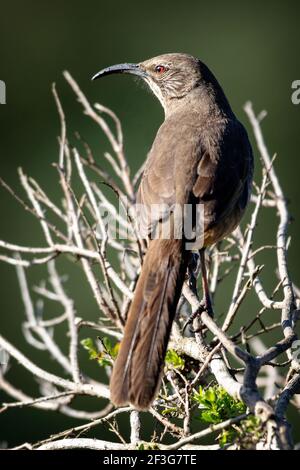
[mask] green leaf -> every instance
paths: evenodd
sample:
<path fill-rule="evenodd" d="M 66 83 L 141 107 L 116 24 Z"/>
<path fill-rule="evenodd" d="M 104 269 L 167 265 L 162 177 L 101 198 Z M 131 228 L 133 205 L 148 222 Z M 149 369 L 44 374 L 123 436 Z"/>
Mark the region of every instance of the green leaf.
<path fill-rule="evenodd" d="M 174 407 L 170 408 L 166 408 L 163 410 L 162 411 L 162 415 L 164 416 L 170 414 L 172 415 L 173 414 L 178 412 L 178 408 L 177 407 Z"/>
<path fill-rule="evenodd" d="M 105 337 L 101 338 L 103 339 L 99 338 L 101 341 L 106 351 L 106 352 L 110 354 L 110 353 L 112 349 L 112 345 L 111 340 L 107 337 Z"/>
<path fill-rule="evenodd" d="M 185 363 L 184 359 L 178 355 L 176 351 L 172 349 L 169 349 L 166 354 L 165 361 L 166 364 L 169 368 L 184 369 Z"/>
<path fill-rule="evenodd" d="M 215 402 L 216 400 L 216 395 L 215 391 L 213 387 L 210 387 L 206 392 L 206 400 L 211 403 Z"/>
<path fill-rule="evenodd" d="M 86 338 L 81 340 L 81 343 L 84 348 L 88 350 L 92 349 L 94 347 L 93 342 L 94 341 L 90 338 Z"/>
<path fill-rule="evenodd" d="M 98 352 L 95 347 L 92 339 L 90 338 L 86 338 L 82 340 L 81 341 L 81 345 L 88 351 L 89 355 L 89 359 L 96 359 L 98 356 Z"/>

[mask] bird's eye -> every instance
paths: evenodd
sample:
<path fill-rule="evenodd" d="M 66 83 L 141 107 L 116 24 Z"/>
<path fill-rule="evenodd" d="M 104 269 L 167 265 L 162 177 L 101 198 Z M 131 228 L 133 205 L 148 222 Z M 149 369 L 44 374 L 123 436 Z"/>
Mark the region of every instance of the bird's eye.
<path fill-rule="evenodd" d="M 162 65 L 157 65 L 155 68 L 155 72 L 159 74 L 161 74 L 167 71 L 168 69 L 168 68 Z"/>

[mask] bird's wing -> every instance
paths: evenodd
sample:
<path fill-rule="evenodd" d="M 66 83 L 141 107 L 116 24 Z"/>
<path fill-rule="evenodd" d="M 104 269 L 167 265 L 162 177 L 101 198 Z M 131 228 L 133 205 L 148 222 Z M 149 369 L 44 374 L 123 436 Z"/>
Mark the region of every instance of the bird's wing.
<path fill-rule="evenodd" d="M 138 215 L 143 224 L 148 224 L 151 209 L 152 224 L 167 218 L 173 210 L 176 204 L 182 206 L 190 202 L 204 205 L 204 231 L 209 229 L 231 215 L 234 208 L 239 205 L 243 211 L 248 201 L 249 191 L 247 180 L 251 181 L 252 169 L 252 154 L 246 131 L 237 120 L 231 120 L 221 127 L 217 140 L 212 141 L 209 137 L 209 132 L 199 130 L 193 126 L 193 119 L 190 115 L 188 122 L 178 127 L 178 120 L 168 119 L 160 128 L 148 157 L 139 190 L 137 199 L 142 208 Z M 170 140 L 169 135 L 176 136 Z"/>
<path fill-rule="evenodd" d="M 148 156 L 143 175 L 137 196 L 137 201 L 141 206 L 138 214 L 139 220 L 146 225 L 149 220 L 151 210 L 152 222 L 149 227 L 156 223 L 167 219 L 174 209 L 176 204 L 181 206 L 188 202 L 197 173 L 197 167 L 202 154 L 202 150 L 200 141 L 202 137 L 192 129 L 190 125 L 186 124 L 178 127 L 178 120 L 167 119 L 160 128 Z"/>
<path fill-rule="evenodd" d="M 235 226 L 240 214 L 242 213 L 246 206 L 249 198 L 253 169 L 253 160 L 251 148 L 246 131 L 242 125 L 236 120 L 230 120 L 226 125 L 218 144 L 213 151 L 205 151 L 198 165 L 197 172 L 197 177 L 193 187 L 193 193 L 200 203 L 204 203 L 205 225 L 205 231 L 218 224 L 224 223 L 224 225 Z M 234 219 L 236 214 L 237 220 L 232 220 L 232 224 L 226 219 L 230 218 Z"/>

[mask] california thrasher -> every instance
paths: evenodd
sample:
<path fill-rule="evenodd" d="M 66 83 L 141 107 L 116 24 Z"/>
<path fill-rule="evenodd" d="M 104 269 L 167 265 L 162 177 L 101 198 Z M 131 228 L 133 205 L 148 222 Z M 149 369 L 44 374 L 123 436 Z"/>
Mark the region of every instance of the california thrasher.
<path fill-rule="evenodd" d="M 205 64 L 190 55 L 177 53 L 162 55 L 137 64 L 120 64 L 103 69 L 95 75 L 93 79 L 114 73 L 127 73 L 136 75 L 144 80 L 162 104 L 165 112 L 165 120 L 159 129 L 148 156 L 137 196 L 137 200 L 147 208 L 161 203 L 169 208 L 168 220 L 174 219 L 174 206 L 184 207 L 187 203 L 194 207 L 198 204 L 202 205 L 204 213 L 201 221 L 203 228 L 203 239 L 200 249 L 204 298 L 204 308 L 211 312 L 210 298 L 205 269 L 204 248 L 222 239 L 234 230 L 239 223 L 247 205 L 251 189 L 253 170 L 253 157 L 250 143 L 245 129 L 235 116 L 223 91 L 215 77 Z M 129 403 L 141 410 L 149 408 L 159 388 L 166 350 L 174 317 L 191 255 L 191 251 L 187 248 L 185 236 L 177 237 L 171 235 L 169 239 L 162 237 L 151 239 L 145 256 L 126 324 L 123 339 L 113 370 L 110 385 L 112 403 L 119 406 Z M 158 226 L 166 217 L 159 210 L 156 222 Z"/>

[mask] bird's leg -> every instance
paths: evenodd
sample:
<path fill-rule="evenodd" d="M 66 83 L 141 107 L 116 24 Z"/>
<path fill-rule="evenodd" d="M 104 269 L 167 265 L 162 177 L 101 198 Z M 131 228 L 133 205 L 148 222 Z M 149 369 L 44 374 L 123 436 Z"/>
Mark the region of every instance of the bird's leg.
<path fill-rule="evenodd" d="M 194 312 L 193 312 L 185 323 L 183 327 L 183 333 L 187 326 L 192 324 L 195 318 L 203 312 L 206 311 L 213 318 L 213 311 L 208 282 L 207 277 L 206 265 L 205 260 L 205 248 L 202 248 L 199 252 L 200 256 L 201 272 L 203 296 L 198 309 Z M 191 256 L 191 260 L 188 266 L 189 278 L 189 287 L 193 290 L 194 294 L 198 297 L 195 272 L 197 269 L 197 264 L 199 257 L 194 252 Z M 196 264 L 194 263 L 196 259 Z"/>
<path fill-rule="evenodd" d="M 212 317 L 213 317 L 213 311 L 211 297 L 210 295 L 208 282 L 205 258 L 205 247 L 200 250 L 201 273 L 202 280 L 203 298 L 201 302 L 204 306 L 204 310 Z"/>
<path fill-rule="evenodd" d="M 191 289 L 196 296 L 198 297 L 197 286 L 197 278 L 199 261 L 199 257 L 198 253 L 191 253 L 190 258 L 188 265 L 188 284 Z"/>

